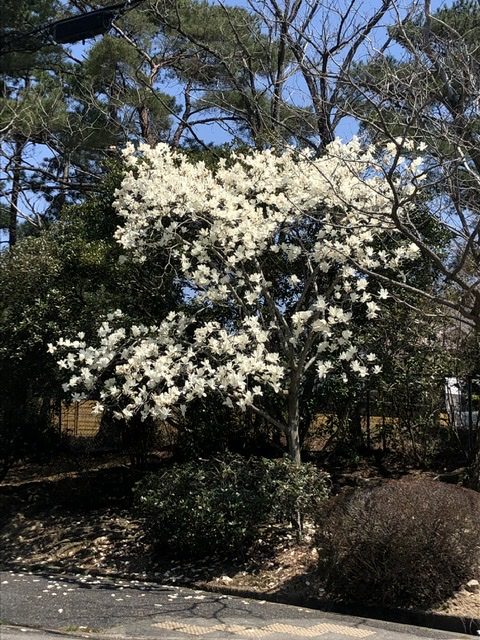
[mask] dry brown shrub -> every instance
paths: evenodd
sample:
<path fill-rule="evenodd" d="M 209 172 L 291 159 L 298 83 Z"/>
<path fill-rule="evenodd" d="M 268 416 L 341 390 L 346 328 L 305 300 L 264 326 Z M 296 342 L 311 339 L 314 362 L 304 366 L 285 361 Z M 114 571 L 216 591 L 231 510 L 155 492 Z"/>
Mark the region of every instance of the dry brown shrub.
<path fill-rule="evenodd" d="M 431 607 L 449 598 L 463 583 L 472 578 L 480 560 L 480 493 L 429 480 L 410 481 L 390 481 L 375 487 L 345 493 L 330 501 L 318 514 L 317 539 L 321 570 L 325 576 L 327 593 L 347 601 L 394 606 Z"/>

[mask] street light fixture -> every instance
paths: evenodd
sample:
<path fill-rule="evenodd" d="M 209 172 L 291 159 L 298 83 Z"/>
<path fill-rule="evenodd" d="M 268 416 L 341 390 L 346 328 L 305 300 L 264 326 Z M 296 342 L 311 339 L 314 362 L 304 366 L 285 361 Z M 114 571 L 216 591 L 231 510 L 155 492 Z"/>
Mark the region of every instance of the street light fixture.
<path fill-rule="evenodd" d="M 108 32 L 112 25 L 112 21 L 124 13 L 132 9 L 145 0 L 126 0 L 120 3 L 70 17 L 42 26 L 28 33 L 11 32 L 0 37 L 0 56 L 17 51 L 35 51 L 50 44 L 71 44 L 89 39 Z"/>

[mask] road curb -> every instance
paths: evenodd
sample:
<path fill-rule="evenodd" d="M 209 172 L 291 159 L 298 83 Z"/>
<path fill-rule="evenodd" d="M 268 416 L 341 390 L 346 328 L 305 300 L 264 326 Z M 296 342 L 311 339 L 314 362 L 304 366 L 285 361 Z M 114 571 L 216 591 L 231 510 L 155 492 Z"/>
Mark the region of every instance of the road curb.
<path fill-rule="evenodd" d="M 205 591 L 235 596 L 281 604 L 285 604 L 327 612 L 388 622 L 469 635 L 478 637 L 480 633 L 480 618 L 471 618 L 426 612 L 419 610 L 396 609 L 365 605 L 352 605 L 330 601 L 326 599 L 290 594 L 265 593 L 252 590 L 223 585 L 215 586 L 203 583 L 197 583 L 197 587 Z"/>
<path fill-rule="evenodd" d="M 49 634 L 53 636 L 61 636 L 76 639 L 84 638 L 85 639 L 89 638 L 93 640 L 131 640 L 131 636 L 115 633 L 115 635 L 100 632 L 80 631 L 71 631 L 38 626 L 24 625 L 2 624 L 0 627 L 0 631 L 2 629 L 18 631 L 18 630 L 22 631 L 26 630 L 34 632 Z M 148 636 L 135 636 L 135 640 L 152 640 L 152 638 Z"/>

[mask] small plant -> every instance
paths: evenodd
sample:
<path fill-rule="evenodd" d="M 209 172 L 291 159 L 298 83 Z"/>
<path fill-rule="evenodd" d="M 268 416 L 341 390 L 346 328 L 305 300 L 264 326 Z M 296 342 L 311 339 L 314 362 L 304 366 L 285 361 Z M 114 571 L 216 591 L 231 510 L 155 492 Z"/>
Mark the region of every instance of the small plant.
<path fill-rule="evenodd" d="M 391 606 L 416 606 L 429 607 L 440 603 L 452 595 L 462 584 L 472 577 L 480 556 L 480 493 L 437 482 L 423 481 L 392 481 L 370 489 L 363 489 L 340 495 L 319 511 L 317 538 L 321 571 L 325 574 L 327 592 L 333 596 L 352 602 L 370 603 Z"/>
<path fill-rule="evenodd" d="M 237 456 L 230 456 L 224 459 L 177 464 L 167 471 L 147 476 L 135 489 L 135 497 L 140 513 L 145 519 L 146 527 L 157 546 L 178 554 L 201 557 L 213 553 L 226 553 L 245 548 L 257 537 L 261 527 L 274 522 L 297 521 L 299 515 L 312 514 L 328 494 L 326 475 L 321 473 L 312 465 L 297 466 L 288 459 L 272 460 L 254 457 L 247 459 Z"/>

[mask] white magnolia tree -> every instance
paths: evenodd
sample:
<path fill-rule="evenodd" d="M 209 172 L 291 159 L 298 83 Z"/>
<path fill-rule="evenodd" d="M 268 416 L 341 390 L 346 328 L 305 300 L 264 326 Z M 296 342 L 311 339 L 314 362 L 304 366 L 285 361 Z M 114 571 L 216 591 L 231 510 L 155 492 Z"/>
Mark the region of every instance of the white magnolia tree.
<path fill-rule="evenodd" d="M 397 215 L 409 216 L 419 161 L 398 161 L 395 147 L 382 153 L 372 149 L 362 149 L 357 139 L 346 145 L 334 141 L 320 159 L 293 151 L 279 155 L 269 151 L 233 156 L 213 171 L 164 145 L 125 150 L 128 171 L 117 195 L 116 207 L 125 221 L 115 235 L 125 250 L 125 259 L 143 261 L 152 248 L 165 250 L 185 293 L 185 311 L 169 314 L 154 326 L 131 326 L 118 310 L 99 327 L 97 344 L 88 346 L 81 333 L 76 340 L 62 340 L 50 349 L 63 355 L 58 364 L 69 371 L 70 379 L 65 385 L 75 399 L 98 392 L 99 406 L 115 406 L 117 418 L 152 417 L 167 420 L 173 411 L 184 411 L 188 402 L 212 392 L 221 393 L 226 404 L 256 411 L 286 434 L 291 458 L 300 463 L 299 425 L 303 383 L 313 370 L 319 381 L 333 373 L 346 376 L 348 371 L 364 377 L 381 370 L 375 356 L 356 341 L 353 318 L 374 321 L 380 310 L 379 300 L 389 295 L 378 283 L 362 275 L 361 268 L 399 272 L 417 252 L 416 246 L 404 242 L 390 221 L 393 207 Z M 274 394 L 277 402 L 275 413 L 264 400 Z M 390 166 L 395 166 L 395 176 L 384 177 Z"/>

